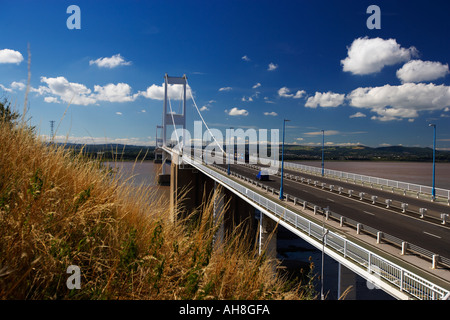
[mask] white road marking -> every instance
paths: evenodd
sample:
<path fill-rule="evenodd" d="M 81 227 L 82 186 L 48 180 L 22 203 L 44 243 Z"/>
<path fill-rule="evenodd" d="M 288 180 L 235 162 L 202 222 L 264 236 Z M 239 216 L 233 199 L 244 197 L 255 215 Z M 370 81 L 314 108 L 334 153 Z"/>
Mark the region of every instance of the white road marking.
<path fill-rule="evenodd" d="M 328 198 L 325 199 L 331 202 L 336 202 L 332 199 Z"/>
<path fill-rule="evenodd" d="M 364 213 L 374 216 L 375 214 L 367 211 L 363 211 Z"/>
<path fill-rule="evenodd" d="M 425 231 L 422 232 L 424 233 L 431 236 L 441 239 L 441 237 L 427 232 Z"/>

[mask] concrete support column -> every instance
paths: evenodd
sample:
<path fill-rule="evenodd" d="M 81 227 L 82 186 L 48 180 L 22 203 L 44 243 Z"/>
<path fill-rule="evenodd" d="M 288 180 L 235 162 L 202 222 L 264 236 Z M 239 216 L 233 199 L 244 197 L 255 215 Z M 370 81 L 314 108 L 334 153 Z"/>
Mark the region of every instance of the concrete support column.
<path fill-rule="evenodd" d="M 214 210 L 213 215 L 214 225 L 216 225 L 220 223 L 219 227 L 214 236 L 213 242 L 215 247 L 219 247 L 223 244 L 225 231 L 224 222 L 224 193 L 222 192 L 218 194 L 217 195 L 218 185 L 216 181 L 214 181 L 214 192 L 216 193 L 216 197 L 214 199 Z"/>
<path fill-rule="evenodd" d="M 338 265 L 338 293 L 337 291 L 338 298 L 342 298 L 346 300 L 356 300 L 356 292 L 355 288 L 356 284 L 356 274 L 344 266 L 340 263 Z M 343 293 L 347 290 L 345 297 L 342 297 Z"/>
<path fill-rule="evenodd" d="M 277 223 L 265 215 L 261 211 L 259 222 L 259 253 L 260 255 L 264 252 L 269 259 L 275 259 L 277 252 L 277 233 L 276 226 L 277 228 Z"/>

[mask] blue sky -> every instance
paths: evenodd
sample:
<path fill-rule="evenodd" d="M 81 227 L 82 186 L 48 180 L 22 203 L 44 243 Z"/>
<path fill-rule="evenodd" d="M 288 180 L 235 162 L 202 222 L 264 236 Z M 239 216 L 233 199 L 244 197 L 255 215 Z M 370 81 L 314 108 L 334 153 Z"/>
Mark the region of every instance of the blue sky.
<path fill-rule="evenodd" d="M 154 145 L 156 125 L 161 124 L 163 103 L 160 97 L 165 72 L 174 77 L 186 74 L 197 104 L 209 126 L 222 130 L 229 128 L 281 129 L 284 118 L 291 119 L 286 130 L 286 142 L 307 145 L 321 144 L 321 129 L 325 130 L 327 145 L 348 145 L 361 144 L 374 147 L 389 145 L 432 146 L 433 133 L 428 123 L 437 124 L 438 148 L 450 149 L 450 78 L 448 65 L 450 58 L 450 43 L 448 39 L 450 3 L 446 1 L 218 1 L 22 1 L 0 1 L 2 16 L 0 23 L 0 95 L 8 98 L 22 110 L 27 79 L 27 44 L 31 52 L 31 76 L 28 114 L 41 135 L 50 135 L 50 120 L 56 121 L 58 139 L 87 143 L 117 142 L 142 145 Z M 66 22 L 71 15 L 65 12 L 72 3 L 81 8 L 81 29 L 68 30 Z M 373 3 L 381 9 L 381 29 L 369 29 L 365 23 L 371 15 L 365 11 Z M 190 101 L 186 117 L 189 124 L 199 119 Z M 172 99 L 174 107 L 178 108 L 179 102 Z"/>

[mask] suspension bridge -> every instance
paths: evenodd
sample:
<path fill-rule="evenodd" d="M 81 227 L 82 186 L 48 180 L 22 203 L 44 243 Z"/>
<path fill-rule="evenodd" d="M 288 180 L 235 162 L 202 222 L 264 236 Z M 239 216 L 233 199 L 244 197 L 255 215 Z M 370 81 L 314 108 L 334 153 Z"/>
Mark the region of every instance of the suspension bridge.
<path fill-rule="evenodd" d="M 170 198 L 174 221 L 182 208 L 186 210 L 200 206 L 203 200 L 203 190 L 216 191 L 220 185 L 221 197 L 214 206 L 219 211 L 225 202 L 230 204 L 225 215 L 221 233 L 233 227 L 232 222 L 248 221 L 249 232 L 255 233 L 260 250 L 272 258 L 276 258 L 277 239 L 276 232 L 279 224 L 339 263 L 338 297 L 346 288 L 343 270 L 348 270 L 360 276 L 397 299 L 450 300 L 450 229 L 447 221 L 450 210 L 450 190 L 439 189 L 435 201 L 430 201 L 430 188 L 402 182 L 329 170 L 321 172 L 317 168 L 286 162 L 279 162 L 277 153 L 274 163 L 257 153 L 236 154 L 234 141 L 224 150 L 220 140 L 209 127 L 197 105 L 186 77 L 171 77 L 166 74 L 164 78 L 164 99 L 162 124 L 157 126 L 156 148 L 155 157 L 163 163 L 159 183 L 170 183 Z M 188 95 L 192 100 L 193 108 L 210 136 L 210 148 L 197 141 L 192 150 L 192 139 L 186 130 Z M 177 112 L 173 111 L 170 91 L 176 86 L 181 86 L 180 95 L 181 109 Z M 256 175 L 262 169 L 271 169 L 269 179 L 265 181 L 257 180 Z M 166 172 L 164 163 L 170 163 L 170 173 Z M 178 198 L 183 190 L 188 190 L 183 199 Z M 169 140 L 168 132 L 171 128 L 172 134 Z"/>

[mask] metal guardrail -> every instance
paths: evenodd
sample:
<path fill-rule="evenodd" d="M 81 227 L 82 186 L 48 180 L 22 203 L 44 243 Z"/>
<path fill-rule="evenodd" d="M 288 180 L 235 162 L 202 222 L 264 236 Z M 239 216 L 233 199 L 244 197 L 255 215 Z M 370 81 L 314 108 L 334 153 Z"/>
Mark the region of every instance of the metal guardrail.
<path fill-rule="evenodd" d="M 327 209 L 321 208 L 313 204 L 299 198 L 288 195 L 285 195 L 286 199 L 294 202 L 294 204 L 299 203 L 303 203 L 303 207 L 304 209 L 308 208 L 314 212 L 323 214 L 327 219 L 332 218 L 340 222 L 341 225 L 345 224 L 356 229 L 358 233 L 362 231 L 367 234 L 373 235 L 377 238 L 377 242 L 384 240 L 401 248 L 403 252 L 409 251 L 417 254 L 432 261 L 432 267 L 435 267 L 439 263 L 443 264 L 450 268 L 450 259 L 446 257 L 440 256 L 432 252 L 414 244 L 410 243 L 391 235 L 385 233 L 372 227 L 363 224 Z M 299 181 L 299 177 L 297 176 L 285 173 L 283 177 L 293 180 Z M 248 178 L 245 178 L 248 182 L 258 184 L 258 182 Z M 259 167 L 249 164 L 244 164 L 253 168 L 259 170 Z M 313 183 L 317 186 L 317 181 L 309 181 L 308 184 Z M 278 190 L 272 190 L 272 193 L 279 194 Z M 223 170 L 223 168 L 217 167 L 219 169 Z M 325 184 L 321 186 L 324 188 Z"/>
<path fill-rule="evenodd" d="M 348 179 L 356 181 L 360 181 L 363 183 L 369 183 L 376 184 L 382 186 L 391 187 L 408 191 L 412 192 L 416 192 L 424 194 L 431 195 L 432 193 L 432 187 L 416 184 L 387 179 L 351 173 L 328 169 L 324 169 L 324 175 L 332 176 L 343 179 Z M 290 162 L 285 162 L 283 166 L 293 168 L 304 171 L 320 174 L 322 169 L 318 167 L 304 165 L 296 163 Z M 449 200 L 450 202 L 450 190 L 438 188 L 435 187 L 436 195 Z"/>
<path fill-rule="evenodd" d="M 329 231 L 324 243 L 327 247 L 332 249 L 343 257 L 350 259 L 365 269 L 370 273 L 374 274 L 399 290 L 419 299 L 424 300 L 434 300 L 449 299 L 450 291 L 443 288 L 403 268 L 333 232 Z M 189 164 L 231 188 L 259 205 L 269 211 L 290 225 L 320 242 L 322 242 L 322 235 L 326 232 L 323 227 L 307 219 L 248 188 L 214 170 L 210 169 L 201 163 L 189 157 L 183 157 L 183 161 Z"/>

